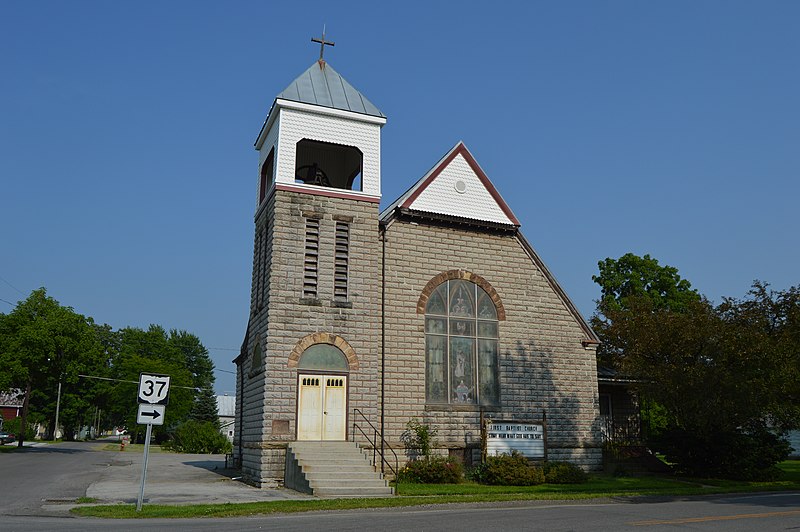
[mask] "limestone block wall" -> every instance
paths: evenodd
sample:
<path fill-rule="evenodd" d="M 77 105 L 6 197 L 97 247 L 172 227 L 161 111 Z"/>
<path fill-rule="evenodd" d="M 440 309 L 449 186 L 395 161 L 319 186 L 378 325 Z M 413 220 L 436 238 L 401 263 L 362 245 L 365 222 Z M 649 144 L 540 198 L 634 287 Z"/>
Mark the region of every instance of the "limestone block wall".
<path fill-rule="evenodd" d="M 265 352 L 265 333 L 268 327 L 269 283 L 272 260 L 273 241 L 272 220 L 274 209 L 274 196 L 270 196 L 257 212 L 254 235 L 253 269 L 252 271 L 249 337 L 247 339 L 248 351 L 240 362 L 241 369 L 237 378 L 237 412 L 241 412 L 241 423 L 237 414 L 236 430 L 241 440 L 235 451 L 241 450 L 241 465 L 244 476 L 257 485 L 261 485 L 261 472 L 271 461 L 263 453 L 265 404 L 264 399 L 266 393 Z M 260 348 L 260 356 L 256 357 L 256 347 Z"/>
<path fill-rule="evenodd" d="M 480 408 L 473 405 L 434 405 L 425 403 L 425 348 L 424 315 L 417 312 L 417 304 L 427 283 L 437 275 L 452 270 L 461 270 L 479 275 L 495 289 L 505 308 L 505 320 L 499 321 L 500 407 L 485 407 L 485 415 L 499 420 L 537 421 L 546 410 L 548 425 L 548 446 L 550 459 L 569 459 L 588 468 L 599 468 L 601 463 L 598 400 L 595 349 L 582 346 L 586 334 L 533 260 L 520 240 L 515 235 L 472 231 L 452 227 L 415 224 L 396 219 L 389 225 L 386 235 L 386 346 L 387 366 L 386 427 L 391 444 L 402 449 L 400 437 L 408 420 L 414 417 L 438 428 L 438 439 L 444 448 L 461 449 L 480 446 Z"/>
<path fill-rule="evenodd" d="M 348 382 L 348 438 L 352 424 L 351 413 L 357 407 L 377 426 L 378 369 L 380 278 L 379 273 L 378 203 L 275 190 L 266 209 L 270 234 L 266 282 L 266 304 L 251 315 L 250 346 L 260 340 L 263 351 L 263 367 L 255 375 L 245 378 L 245 430 L 243 471 L 254 484 L 264 485 L 283 478 L 286 444 L 296 438 L 298 344 L 305 346 L 311 338 L 340 338 L 349 347 L 343 351 L 357 358 L 357 365 L 352 362 Z M 317 299 L 303 298 L 303 276 L 306 218 L 319 219 L 319 270 Z M 334 245 L 336 221 L 349 223 L 348 298 L 343 302 L 334 300 Z M 254 264 L 255 271 L 266 270 Z"/>

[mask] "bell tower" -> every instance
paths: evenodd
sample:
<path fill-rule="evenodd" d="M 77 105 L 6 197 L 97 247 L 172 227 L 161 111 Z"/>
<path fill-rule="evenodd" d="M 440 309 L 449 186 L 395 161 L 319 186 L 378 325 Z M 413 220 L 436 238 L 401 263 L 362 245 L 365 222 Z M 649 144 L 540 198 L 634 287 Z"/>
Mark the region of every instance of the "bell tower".
<path fill-rule="evenodd" d="M 241 460 L 244 476 L 259 486 L 283 477 L 287 444 L 306 439 L 341 440 L 350 438 L 349 427 L 356 412 L 375 424 L 378 420 L 380 327 L 380 248 L 378 222 L 380 196 L 380 135 L 387 118 L 323 59 L 318 59 L 276 97 L 255 142 L 258 158 L 252 286 L 248 328 L 240 356 L 236 359 L 239 412 L 235 451 Z M 321 49 L 330 44 L 322 35 Z"/>

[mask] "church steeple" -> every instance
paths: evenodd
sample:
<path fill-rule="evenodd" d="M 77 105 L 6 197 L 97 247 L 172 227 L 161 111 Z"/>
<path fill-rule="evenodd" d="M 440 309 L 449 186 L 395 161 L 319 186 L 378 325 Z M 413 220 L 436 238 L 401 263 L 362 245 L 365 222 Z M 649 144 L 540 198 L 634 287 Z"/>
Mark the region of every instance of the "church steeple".
<path fill-rule="evenodd" d="M 260 153 L 259 205 L 274 186 L 297 192 L 320 193 L 319 188 L 334 189 L 356 193 L 353 197 L 364 196 L 380 199 L 380 129 L 387 121 L 382 112 L 348 82 L 327 62 L 320 60 L 315 62 L 291 83 L 277 96 L 254 146 Z M 328 44 L 323 35 L 321 47 Z"/>

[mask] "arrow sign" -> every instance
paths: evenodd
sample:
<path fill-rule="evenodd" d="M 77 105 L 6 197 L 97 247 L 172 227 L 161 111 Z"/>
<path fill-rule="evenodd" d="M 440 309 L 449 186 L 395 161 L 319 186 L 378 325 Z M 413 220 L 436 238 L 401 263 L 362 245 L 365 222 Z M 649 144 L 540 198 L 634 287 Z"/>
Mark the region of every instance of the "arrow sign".
<path fill-rule="evenodd" d="M 164 422 L 165 406 L 163 405 L 139 404 L 137 416 L 137 423 L 144 425 L 163 425 Z"/>

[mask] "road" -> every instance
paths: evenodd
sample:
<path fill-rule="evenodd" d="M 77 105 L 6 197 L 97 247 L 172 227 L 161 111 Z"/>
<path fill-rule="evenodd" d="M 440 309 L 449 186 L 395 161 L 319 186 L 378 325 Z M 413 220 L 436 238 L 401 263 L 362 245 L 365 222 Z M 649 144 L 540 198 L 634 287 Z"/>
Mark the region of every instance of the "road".
<path fill-rule="evenodd" d="M 118 456 L 113 453 L 99 451 L 107 442 L 73 442 L 39 447 L 26 447 L 11 453 L 0 453 L 0 485 L 2 489 L 0 500 L 0 514 L 11 515 L 41 515 L 43 503 L 51 502 L 72 501 L 85 495 L 87 488 L 101 477 L 103 472 Z"/>
<path fill-rule="evenodd" d="M 1 517 L 0 524 L 4 531 L 60 530 L 65 532 L 115 529 L 136 531 L 183 530 L 199 531 L 232 530 L 243 531 L 272 529 L 290 532 L 305 532 L 309 530 L 419 532 L 432 531 L 496 530 L 589 531 L 632 531 L 655 530 L 662 532 L 694 530 L 707 531 L 761 531 L 797 530 L 800 526 L 800 493 L 782 493 L 667 500 L 646 502 L 617 501 L 546 503 L 528 502 L 511 506 L 457 505 L 422 508 L 309 513 L 230 519 L 165 520 L 161 519 L 112 521 L 95 519 L 22 517 Z"/>
<path fill-rule="evenodd" d="M 189 530 L 193 531 L 277 529 L 283 531 L 333 530 L 365 532 L 375 530 L 424 532 L 432 530 L 451 531 L 476 530 L 619 531 L 658 530 L 747 531 L 800 530 L 800 492 L 719 496 L 630 499 L 600 499 L 588 501 L 521 501 L 512 503 L 455 505 L 337 512 L 321 512 L 226 519 L 164 520 L 109 520 L 72 517 L 61 502 L 72 502 L 83 495 L 106 493 L 108 502 L 136 493 L 136 478 L 122 485 L 119 477 L 135 477 L 141 457 L 126 453 L 99 451 L 105 443 L 65 443 L 0 455 L 0 532 L 20 531 L 147 530 Z M 223 478 L 194 455 L 161 455 L 163 462 L 154 467 L 153 502 L 232 502 L 304 497 L 289 490 L 258 490 Z M 157 488 L 160 469 L 163 473 L 162 495 Z"/>

